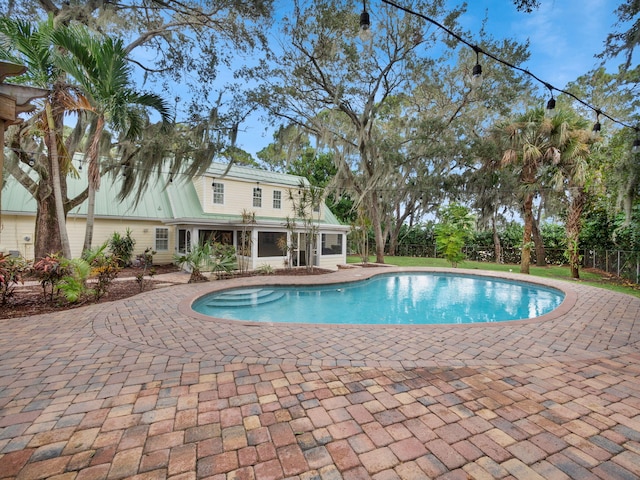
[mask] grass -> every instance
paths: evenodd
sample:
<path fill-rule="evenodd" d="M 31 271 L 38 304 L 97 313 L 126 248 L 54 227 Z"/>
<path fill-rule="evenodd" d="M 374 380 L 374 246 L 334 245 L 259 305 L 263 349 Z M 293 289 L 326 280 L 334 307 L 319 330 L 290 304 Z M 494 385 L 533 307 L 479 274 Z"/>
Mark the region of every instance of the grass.
<path fill-rule="evenodd" d="M 579 281 L 571 278 L 570 268 L 566 266 L 551 265 L 546 267 L 539 267 L 532 265 L 530 269 L 530 275 L 548 278 L 575 282 L 577 281 L 587 285 L 603 288 L 614 291 L 640 297 L 640 286 L 608 274 L 591 270 L 587 271 L 581 270 Z M 387 256 L 384 263 L 404 267 L 452 267 L 445 259 L 438 258 L 408 257 L 395 257 Z M 507 264 L 499 264 L 486 262 L 464 261 L 459 264 L 459 268 L 519 273 L 519 265 Z M 356 256 L 348 256 L 347 263 L 360 263 L 362 259 Z M 375 262 L 375 257 L 370 257 L 369 262 Z"/>

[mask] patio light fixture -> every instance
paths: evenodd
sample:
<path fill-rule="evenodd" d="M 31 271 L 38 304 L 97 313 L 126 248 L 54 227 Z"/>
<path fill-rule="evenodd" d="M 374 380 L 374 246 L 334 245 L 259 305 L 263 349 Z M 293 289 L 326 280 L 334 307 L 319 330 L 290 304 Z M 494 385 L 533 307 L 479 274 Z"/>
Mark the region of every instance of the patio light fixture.
<path fill-rule="evenodd" d="M 371 24 L 370 20 L 370 16 L 366 9 L 366 0 L 363 0 L 363 10 L 360 16 L 360 24 L 359 35 L 360 39 L 364 42 L 370 41 L 372 38 Z"/>
<path fill-rule="evenodd" d="M 636 138 L 633 143 L 632 150 L 634 154 L 640 153 L 640 127 L 635 127 L 636 134 Z"/>
<path fill-rule="evenodd" d="M 553 95 L 553 88 L 550 84 L 546 83 L 545 82 L 545 86 L 549 89 L 551 96 L 551 97 L 548 101 L 546 107 L 546 111 L 547 115 L 551 116 L 555 116 L 556 110 L 555 112 L 556 101 Z"/>
<path fill-rule="evenodd" d="M 479 54 L 483 51 L 479 47 L 474 45 L 472 48 L 476 54 L 476 63 L 472 70 L 472 78 L 471 82 L 473 87 L 475 88 L 479 87 L 482 83 L 483 79 L 482 74 L 482 67 L 479 62 Z"/>

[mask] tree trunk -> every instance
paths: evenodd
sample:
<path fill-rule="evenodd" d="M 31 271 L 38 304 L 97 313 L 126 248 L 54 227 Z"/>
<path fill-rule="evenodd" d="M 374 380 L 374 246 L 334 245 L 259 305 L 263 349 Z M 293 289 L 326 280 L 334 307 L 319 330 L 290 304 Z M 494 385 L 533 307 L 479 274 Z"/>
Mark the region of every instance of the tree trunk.
<path fill-rule="evenodd" d="M 523 207 L 524 225 L 523 242 L 521 254 L 521 260 L 520 273 L 529 274 L 530 270 L 531 242 L 532 235 L 533 215 L 532 209 L 533 201 L 533 194 L 527 193 L 524 200 Z"/>
<path fill-rule="evenodd" d="M 376 246 L 376 263 L 384 263 L 384 258 L 385 236 L 383 232 L 382 223 L 380 216 L 379 208 L 377 204 L 377 199 L 373 193 L 371 203 L 368 209 L 371 214 L 372 226 L 374 231 Z"/>
<path fill-rule="evenodd" d="M 53 253 L 61 252 L 62 247 L 59 230 L 59 226 L 56 214 L 56 209 L 55 200 L 50 192 L 46 193 L 45 183 L 42 181 L 39 187 L 38 192 L 35 198 L 37 204 L 36 215 L 34 241 L 34 258 L 37 260 Z"/>
<path fill-rule="evenodd" d="M 569 261 L 572 278 L 579 279 L 579 269 L 581 262 L 579 251 L 579 237 L 581 229 L 581 216 L 588 197 L 582 188 L 573 198 L 571 204 L 566 223 L 567 247 L 569 255 Z"/>
<path fill-rule="evenodd" d="M 532 233 L 533 241 L 535 245 L 536 255 L 536 265 L 540 267 L 544 267 L 547 265 L 546 260 L 546 254 L 543 241 L 539 227 L 539 220 L 534 218 L 532 214 Z"/>
<path fill-rule="evenodd" d="M 84 243 L 83 246 L 83 252 L 91 249 L 93 234 L 94 227 L 95 209 L 95 201 L 96 191 L 90 181 L 88 187 L 87 212 Z"/>
<path fill-rule="evenodd" d="M 502 263 L 501 258 L 501 250 L 502 252 L 500 238 L 498 232 L 495 219 L 495 215 L 492 219 L 492 223 L 493 239 L 494 247 L 495 263 Z"/>
<path fill-rule="evenodd" d="M 97 124 L 89 150 L 88 181 L 88 194 L 87 213 L 85 235 L 83 251 L 90 250 L 92 246 L 92 241 L 94 228 L 95 210 L 95 198 L 96 192 L 99 188 L 100 184 L 99 147 L 100 138 L 104 129 L 105 120 L 103 116 L 99 116 L 97 120 Z"/>
<path fill-rule="evenodd" d="M 47 144 L 49 157 L 51 165 L 51 179 L 54 196 L 55 206 L 55 215 L 57 220 L 61 246 L 62 248 L 62 255 L 70 260 L 71 256 L 70 245 L 66 228 L 66 217 L 64 209 L 64 204 L 62 196 L 61 176 L 57 144 L 56 127 L 50 102 L 46 102 L 45 107 L 48 126 Z M 54 252 L 45 252 L 49 254 Z"/>

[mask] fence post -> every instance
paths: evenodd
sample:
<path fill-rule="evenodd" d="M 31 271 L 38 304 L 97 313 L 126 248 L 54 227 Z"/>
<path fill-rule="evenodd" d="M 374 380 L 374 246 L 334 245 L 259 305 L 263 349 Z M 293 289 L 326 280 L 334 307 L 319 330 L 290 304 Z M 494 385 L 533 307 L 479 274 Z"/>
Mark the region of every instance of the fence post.
<path fill-rule="evenodd" d="M 620 252 L 618 249 L 617 254 L 617 276 L 620 276 Z"/>

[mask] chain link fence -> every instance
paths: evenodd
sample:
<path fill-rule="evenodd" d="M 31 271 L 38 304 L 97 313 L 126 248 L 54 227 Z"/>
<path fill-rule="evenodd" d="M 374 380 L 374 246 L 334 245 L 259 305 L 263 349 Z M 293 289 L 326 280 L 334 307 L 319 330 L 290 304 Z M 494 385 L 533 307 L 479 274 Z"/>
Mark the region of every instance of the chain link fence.
<path fill-rule="evenodd" d="M 640 252 L 636 251 L 604 250 L 583 250 L 582 255 L 582 267 L 598 269 L 625 279 L 636 284 L 640 284 Z M 397 247 L 395 255 L 400 256 L 405 256 L 437 258 L 441 257 L 435 245 L 403 245 Z M 489 247 L 475 246 L 465 246 L 463 250 L 467 259 L 472 261 L 487 262 L 496 262 L 495 253 L 493 246 Z M 566 264 L 565 249 L 550 249 L 545 249 L 546 263 L 550 265 L 561 265 Z M 499 262 L 509 264 L 520 264 L 520 248 L 502 248 Z M 535 249 L 531 250 L 531 264 L 535 265 L 537 261 Z"/>
<path fill-rule="evenodd" d="M 583 267 L 588 268 L 594 268 L 602 270 L 640 285 L 640 252 L 636 251 L 604 250 L 586 250 L 583 255 Z"/>

